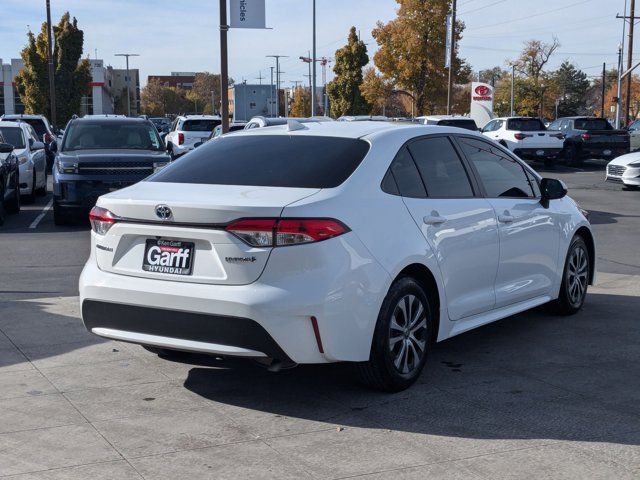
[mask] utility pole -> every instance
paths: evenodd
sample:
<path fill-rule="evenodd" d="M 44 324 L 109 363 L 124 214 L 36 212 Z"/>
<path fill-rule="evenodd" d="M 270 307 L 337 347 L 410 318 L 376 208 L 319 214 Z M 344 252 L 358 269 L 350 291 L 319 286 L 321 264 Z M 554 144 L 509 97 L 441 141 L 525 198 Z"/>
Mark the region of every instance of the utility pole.
<path fill-rule="evenodd" d="M 311 115 L 312 117 L 316 115 L 316 55 L 316 0 L 312 0 L 313 12 L 313 33 L 312 52 L 313 66 L 311 94 Z"/>
<path fill-rule="evenodd" d="M 616 111 L 615 128 L 620 129 L 621 106 L 622 84 L 622 64 L 623 48 L 621 43 L 618 48 L 618 71 L 617 88 L 616 107 Z"/>
<path fill-rule="evenodd" d="M 227 39 L 229 27 L 227 23 L 227 0 L 220 0 L 220 23 L 219 30 L 220 28 L 221 70 L 221 119 L 222 133 L 228 133 L 229 129 L 229 113 L 228 90 L 228 48 Z"/>
<path fill-rule="evenodd" d="M 320 63 L 322 67 L 322 71 L 323 93 L 323 115 L 328 116 L 328 96 L 327 91 L 326 70 L 327 66 L 332 60 L 325 57 L 320 58 Z"/>
<path fill-rule="evenodd" d="M 602 94 L 601 113 L 601 117 L 605 119 L 605 103 L 606 81 L 606 63 L 603 63 L 602 76 Z"/>
<path fill-rule="evenodd" d="M 269 113 L 270 111 L 270 116 L 273 117 L 273 92 L 274 88 L 273 79 L 273 72 L 274 68 L 272 65 L 270 68 L 270 96 L 270 106 Z"/>
<path fill-rule="evenodd" d="M 262 83 L 262 79 L 266 78 L 261 75 L 261 71 L 259 71 L 259 76 L 255 78 L 259 80 L 259 84 L 261 85 Z"/>
<path fill-rule="evenodd" d="M 512 64 L 511 86 L 511 95 L 510 112 L 510 116 L 515 116 L 514 106 L 515 86 L 515 64 Z"/>
<path fill-rule="evenodd" d="M 211 93 L 212 109 L 212 115 L 215 115 L 216 110 L 215 109 L 215 93 L 212 89 Z"/>
<path fill-rule="evenodd" d="M 51 19 L 50 4 L 50 0 L 46 0 L 47 24 L 47 33 L 48 37 L 47 46 L 47 54 L 50 97 L 51 123 L 54 127 L 57 125 L 56 114 L 55 89 L 54 68 L 54 64 L 52 52 L 52 45 L 53 41 Z"/>
<path fill-rule="evenodd" d="M 285 73 L 280 71 L 279 62 L 279 58 L 288 58 L 288 56 L 280 55 L 267 55 L 266 58 L 275 58 L 276 62 L 276 117 L 279 117 L 280 112 L 279 111 L 279 107 L 280 77 L 281 73 Z M 226 1 L 222 0 L 220 1 Z M 286 111 L 286 105 L 285 108 Z"/>
<path fill-rule="evenodd" d="M 127 116 L 131 116 L 130 82 L 129 61 L 129 57 L 136 57 L 140 54 L 122 53 L 120 54 L 115 54 L 115 56 L 121 56 L 126 58 L 126 79 L 125 77 L 127 88 Z"/>
<path fill-rule="evenodd" d="M 304 56 L 299 57 L 299 59 L 308 64 L 308 71 L 309 69 L 308 75 L 303 75 L 309 78 L 309 85 L 310 91 L 311 91 L 313 87 L 312 76 L 312 62 L 315 66 L 315 63 L 311 56 L 311 52 L 308 52 L 309 57 L 302 57 Z"/>
<path fill-rule="evenodd" d="M 297 89 L 302 82 L 300 81 L 294 81 L 290 82 L 292 83 L 294 87 L 294 91 L 297 90 Z"/>
<path fill-rule="evenodd" d="M 631 0 L 630 6 L 629 25 L 627 56 L 627 70 L 632 68 L 632 61 L 633 47 L 635 16 L 635 0 Z M 632 75 L 629 75 L 627 79 L 626 92 L 625 115 L 625 119 L 624 124 L 625 126 L 629 124 L 629 113 L 631 101 L 631 89 Z"/>
<path fill-rule="evenodd" d="M 453 89 L 453 65 L 455 49 L 455 26 L 456 20 L 457 0 L 452 0 L 452 8 L 450 34 L 450 44 L 449 61 L 448 80 L 447 103 L 447 115 L 451 115 L 452 87 Z"/>

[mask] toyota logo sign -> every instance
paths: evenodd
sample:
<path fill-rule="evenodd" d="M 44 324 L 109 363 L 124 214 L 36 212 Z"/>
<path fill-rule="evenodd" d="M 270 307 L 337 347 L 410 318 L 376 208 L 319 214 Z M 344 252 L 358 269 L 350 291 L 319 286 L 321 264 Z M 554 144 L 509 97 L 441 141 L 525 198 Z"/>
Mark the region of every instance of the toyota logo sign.
<path fill-rule="evenodd" d="M 490 93 L 490 88 L 484 85 L 478 85 L 475 89 L 475 93 L 480 96 L 488 96 Z"/>
<path fill-rule="evenodd" d="M 172 212 L 170 208 L 166 205 L 157 205 L 155 208 L 155 212 L 158 218 L 162 220 L 167 220 L 171 218 L 172 216 Z"/>

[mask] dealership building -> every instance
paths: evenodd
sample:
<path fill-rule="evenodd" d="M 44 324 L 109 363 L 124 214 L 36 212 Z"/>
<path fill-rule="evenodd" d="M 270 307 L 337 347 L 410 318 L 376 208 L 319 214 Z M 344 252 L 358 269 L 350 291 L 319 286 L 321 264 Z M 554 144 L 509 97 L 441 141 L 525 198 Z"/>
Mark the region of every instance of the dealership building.
<path fill-rule="evenodd" d="M 97 59 L 90 59 L 91 77 L 89 94 L 82 98 L 79 114 L 111 114 L 118 110 L 122 110 L 120 103 L 126 108 L 126 69 L 115 69 L 110 66 L 105 66 L 103 60 Z M 0 78 L 0 114 L 16 114 L 25 113 L 25 108 L 16 90 L 15 79 L 24 66 L 22 59 L 12 59 L 5 64 L 0 58 L 1 73 Z M 137 69 L 130 69 L 131 81 L 131 115 L 137 115 L 140 110 L 140 90 L 139 73 Z"/>

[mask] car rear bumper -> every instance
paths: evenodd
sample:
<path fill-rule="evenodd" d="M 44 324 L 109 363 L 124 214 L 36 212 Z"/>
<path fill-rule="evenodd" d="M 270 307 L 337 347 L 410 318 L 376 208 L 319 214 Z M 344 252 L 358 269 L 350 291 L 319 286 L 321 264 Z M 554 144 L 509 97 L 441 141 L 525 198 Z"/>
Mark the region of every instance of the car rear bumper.
<path fill-rule="evenodd" d="M 352 232 L 336 239 L 305 245 L 273 249 L 268 264 L 258 281 L 245 285 L 219 285 L 178 282 L 111 273 L 99 269 L 93 254 L 85 266 L 79 284 L 83 318 L 86 327 L 95 334 L 110 338 L 183 350 L 194 350 L 232 356 L 264 356 L 301 363 L 325 363 L 339 361 L 366 361 L 369 357 L 373 332 L 381 304 L 390 282 L 389 274 L 374 260 L 362 261 L 369 253 Z M 140 335 L 160 337 L 154 340 Z M 354 264 L 354 254 L 360 260 Z"/>
<path fill-rule="evenodd" d="M 72 178 L 66 179 L 61 179 L 59 175 L 54 177 L 53 188 L 53 193 L 54 199 L 57 205 L 71 208 L 86 209 L 92 208 L 101 195 L 132 185 L 145 178 L 144 176 L 131 178 L 132 176 L 124 177 L 116 176 L 103 178 L 96 176 L 93 178 L 74 178 L 70 176 L 64 176 Z"/>
<path fill-rule="evenodd" d="M 562 151 L 562 148 L 516 148 L 514 151 L 515 154 L 524 159 L 554 159 L 559 157 Z"/>
<path fill-rule="evenodd" d="M 583 145 L 580 151 L 580 156 L 584 158 L 611 159 L 627 153 L 629 153 L 629 146 L 601 147 L 591 147 Z"/>

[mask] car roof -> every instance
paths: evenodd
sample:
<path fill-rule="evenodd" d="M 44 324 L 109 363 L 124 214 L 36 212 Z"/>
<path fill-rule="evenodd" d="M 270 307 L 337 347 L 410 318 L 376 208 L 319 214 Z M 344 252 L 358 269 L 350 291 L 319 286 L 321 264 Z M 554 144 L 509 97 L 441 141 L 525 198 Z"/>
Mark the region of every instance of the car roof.
<path fill-rule="evenodd" d="M 87 123 L 115 123 L 120 122 L 145 124 L 151 122 L 144 118 L 135 117 L 117 116 L 116 115 L 110 116 L 104 116 L 96 115 L 94 116 L 87 116 L 80 118 L 72 119 L 72 122 Z"/>
<path fill-rule="evenodd" d="M 22 119 L 20 118 L 28 119 L 47 120 L 45 116 L 44 115 L 36 114 L 3 114 L 0 118 L 1 119 Z"/>
<path fill-rule="evenodd" d="M 0 126 L 4 127 L 21 128 L 27 128 L 28 124 L 26 124 L 23 122 L 18 122 L 3 120 L 0 124 Z"/>
<path fill-rule="evenodd" d="M 221 120 L 221 117 L 217 115 L 195 114 L 190 114 L 186 115 L 179 115 L 178 118 L 185 119 L 204 119 L 217 120 Z"/>
<path fill-rule="evenodd" d="M 474 120 L 470 117 L 468 117 L 460 115 L 428 115 L 424 116 L 419 116 L 414 118 L 417 119 L 422 119 L 443 120 Z"/>

